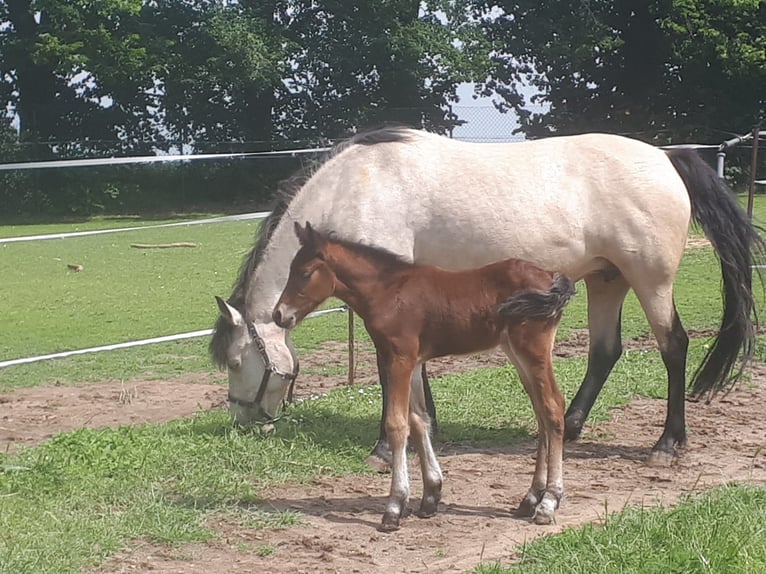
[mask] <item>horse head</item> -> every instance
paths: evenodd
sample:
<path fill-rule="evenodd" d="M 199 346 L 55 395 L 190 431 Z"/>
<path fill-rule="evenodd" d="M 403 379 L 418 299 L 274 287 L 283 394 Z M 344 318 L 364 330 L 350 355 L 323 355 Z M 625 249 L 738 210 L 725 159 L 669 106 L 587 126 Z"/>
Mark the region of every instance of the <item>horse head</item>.
<path fill-rule="evenodd" d="M 272 319 L 277 325 L 286 329 L 292 329 L 311 312 L 335 292 L 336 277 L 326 260 L 326 238 L 315 231 L 307 221 L 304 228 L 295 221 L 294 230 L 301 246 L 290 265 L 289 277 L 281 295 L 272 313 Z"/>
<path fill-rule="evenodd" d="M 298 362 L 287 332 L 271 322 L 259 324 L 246 320 L 242 312 L 219 297 L 215 297 L 221 314 L 215 328 L 217 333 L 211 345 L 211 350 L 214 360 L 228 371 L 230 412 L 235 423 L 245 425 L 271 420 L 278 416 L 286 397 L 291 400 L 292 386 L 298 373 Z"/>

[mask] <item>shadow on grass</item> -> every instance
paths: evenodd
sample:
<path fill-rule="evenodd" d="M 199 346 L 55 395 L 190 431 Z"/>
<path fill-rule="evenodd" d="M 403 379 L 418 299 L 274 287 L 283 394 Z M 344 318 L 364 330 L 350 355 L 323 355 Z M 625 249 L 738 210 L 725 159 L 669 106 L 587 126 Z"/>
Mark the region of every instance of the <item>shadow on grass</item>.
<path fill-rule="evenodd" d="M 289 408 L 276 423 L 274 432 L 264 432 L 262 424 L 249 427 L 234 426 L 222 417 L 196 419 L 191 426 L 169 431 L 175 434 L 192 434 L 197 436 L 224 437 L 232 433 L 248 436 L 255 440 L 271 440 L 275 438 L 291 443 L 305 436 L 314 446 L 329 451 L 347 451 L 349 444 L 363 449 L 372 449 L 378 437 L 379 419 L 373 415 L 361 415 L 336 411 L 329 412 L 321 408 L 297 412 Z M 523 426 L 513 425 L 503 428 L 490 428 L 477 424 L 448 421 L 439 424 L 439 430 L 432 438 L 434 446 L 440 456 L 449 456 L 465 454 L 508 455 L 536 456 L 537 436 Z M 595 459 L 620 458 L 637 461 L 646 461 L 650 452 L 649 444 L 644 447 L 583 440 L 565 443 L 564 458 Z"/>

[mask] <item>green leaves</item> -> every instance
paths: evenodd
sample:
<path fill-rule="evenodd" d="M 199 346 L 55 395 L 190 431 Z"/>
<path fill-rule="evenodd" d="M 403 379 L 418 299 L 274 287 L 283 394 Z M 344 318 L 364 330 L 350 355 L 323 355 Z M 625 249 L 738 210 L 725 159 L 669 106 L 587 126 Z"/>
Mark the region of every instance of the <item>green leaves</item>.
<path fill-rule="evenodd" d="M 508 104 L 522 113 L 522 129 L 531 136 L 589 131 L 626 132 L 657 143 L 694 137 L 711 138 L 710 126 L 742 133 L 764 118 L 763 95 L 766 85 L 766 4 L 757 0 L 660 0 L 645 3 L 623 2 L 499 2 L 504 12 L 490 16 L 483 1 L 474 3 L 476 15 L 485 15 L 484 28 L 498 54 L 496 67 L 487 87 L 505 95 Z M 540 90 L 543 100 L 551 105 L 549 115 L 532 114 L 527 111 L 529 90 L 520 88 L 522 81 Z"/>

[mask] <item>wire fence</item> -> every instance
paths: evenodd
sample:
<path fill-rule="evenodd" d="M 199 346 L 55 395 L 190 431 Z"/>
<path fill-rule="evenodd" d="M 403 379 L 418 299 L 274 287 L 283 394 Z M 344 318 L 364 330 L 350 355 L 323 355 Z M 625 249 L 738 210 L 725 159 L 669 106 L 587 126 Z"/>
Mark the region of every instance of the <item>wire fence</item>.
<path fill-rule="evenodd" d="M 452 137 L 463 141 L 478 142 L 506 142 L 523 141 L 523 135 L 515 132 L 519 126 L 516 116 L 510 112 L 500 117 L 494 109 L 483 106 L 455 106 L 454 111 L 465 123 L 453 129 Z M 232 154 L 223 154 L 219 157 L 211 154 L 169 156 L 159 160 L 152 156 L 125 158 L 108 158 L 73 160 L 65 160 L 61 162 L 16 163 L 0 164 L 0 171 L 20 171 L 59 168 L 71 169 L 96 165 L 107 166 L 118 164 L 132 164 L 204 160 L 231 159 Z M 256 212 L 216 218 L 137 227 L 4 238 L 0 238 L 0 244 L 22 241 L 35 241 L 48 239 L 143 230 L 155 228 L 264 218 L 269 212 Z M 213 330 L 201 330 L 192 332 L 108 345 L 60 353 L 0 361 L 0 368 L 13 365 L 94 352 L 98 352 L 209 335 Z M 293 157 L 327 150 L 321 149 L 296 149 L 264 154 L 279 157 L 286 155 Z M 743 154 L 751 152 L 744 146 L 731 146 L 726 151 L 742 160 L 735 161 L 733 169 L 740 169 L 744 163 Z M 701 149 L 718 150 L 719 146 L 714 144 L 706 145 L 690 145 Z M 755 185 L 765 183 L 751 175 L 750 193 Z M 350 345 L 349 352 L 350 371 L 353 369 L 353 351 Z M 758 132 L 754 131 L 749 141 L 756 144 L 757 149 Z M 754 153 L 750 169 L 753 174 L 757 163 Z M 740 137 L 739 145 L 749 140 L 747 135 Z M 346 308 L 335 308 L 328 312 L 346 311 Z M 245 156 L 263 156 L 263 153 L 249 153 Z M 350 344 L 353 340 L 353 332 L 349 331 Z M 321 311 L 314 316 L 325 313 Z"/>

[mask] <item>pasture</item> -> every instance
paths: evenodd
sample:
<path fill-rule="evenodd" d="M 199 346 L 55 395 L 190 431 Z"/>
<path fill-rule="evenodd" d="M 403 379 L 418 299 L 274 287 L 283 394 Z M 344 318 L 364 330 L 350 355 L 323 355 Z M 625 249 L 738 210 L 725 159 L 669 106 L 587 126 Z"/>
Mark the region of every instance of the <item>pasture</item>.
<path fill-rule="evenodd" d="M 581 442 L 567 447 L 565 477 L 568 495 L 555 526 L 538 527 L 509 515 L 526 489 L 533 465 L 533 414 L 514 372 L 496 355 L 437 362 L 433 387 L 441 426 L 434 442 L 445 469 L 444 509 L 433 520 L 406 518 L 399 533 L 381 534 L 375 530 L 389 478 L 372 474 L 362 463 L 377 434 L 380 406 L 370 345 L 359 324 L 360 385 L 344 387 L 346 315 L 330 315 L 306 321 L 294 336 L 303 367 L 295 390 L 304 400 L 293 405 L 273 429 L 232 429 L 225 407 L 225 375 L 212 370 L 203 338 L 0 369 L 0 436 L 5 454 L 0 455 L 0 572 L 218 571 L 225 565 L 231 571 L 501 571 L 550 572 L 766 571 L 766 482 L 765 369 L 759 364 L 737 391 L 710 404 L 689 403 L 690 446 L 677 466 L 663 470 L 642 464 L 664 418 L 665 373 L 637 303 L 631 295 L 622 314 L 626 350 L 596 404 Z M 212 295 L 226 296 L 258 223 L 243 222 L 140 231 L 81 238 L 0 245 L 0 360 L 210 328 L 217 314 Z M 681 266 L 676 293 L 680 315 L 693 338 L 688 369 L 690 375 L 704 354 L 705 338 L 720 320 L 720 273 L 709 246 L 689 248 Z M 584 298 L 578 295 L 564 314 L 555 366 L 557 380 L 569 399 L 584 373 Z M 152 250 L 131 249 L 130 243 L 168 243 L 194 241 L 196 248 Z M 0 229 L 0 236 L 51 232 L 48 226 Z M 413 496 L 421 492 L 418 474 L 413 474 Z M 766 214 L 766 202 L 758 198 L 756 213 Z M 125 223 L 101 221 L 91 226 L 121 226 Z M 82 264 L 82 272 L 69 271 L 67 264 Z M 536 536 L 565 532 L 529 543 Z"/>

